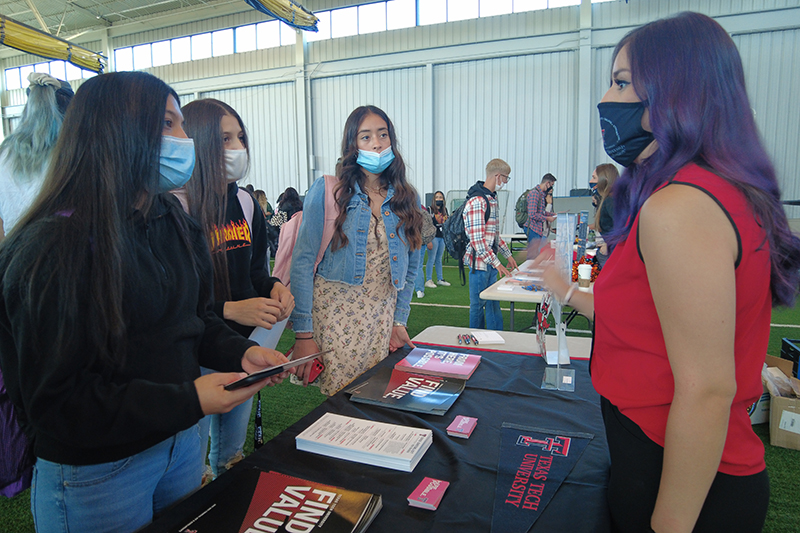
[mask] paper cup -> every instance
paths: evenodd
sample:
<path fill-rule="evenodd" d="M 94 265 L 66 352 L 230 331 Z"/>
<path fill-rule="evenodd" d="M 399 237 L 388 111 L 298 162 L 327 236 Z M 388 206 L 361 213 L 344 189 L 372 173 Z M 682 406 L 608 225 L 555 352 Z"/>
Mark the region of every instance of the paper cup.
<path fill-rule="evenodd" d="M 592 271 L 592 265 L 586 264 L 578 265 L 578 281 L 580 287 L 588 287 L 590 286 Z"/>

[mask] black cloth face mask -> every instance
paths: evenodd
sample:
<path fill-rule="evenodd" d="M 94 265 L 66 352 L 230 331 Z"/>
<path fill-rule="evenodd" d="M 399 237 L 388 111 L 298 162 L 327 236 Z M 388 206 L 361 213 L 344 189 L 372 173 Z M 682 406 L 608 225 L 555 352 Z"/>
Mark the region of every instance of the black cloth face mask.
<path fill-rule="evenodd" d="M 654 139 L 653 134 L 643 129 L 641 125 L 642 117 L 646 108 L 646 101 L 640 102 L 606 102 L 598 104 L 604 148 L 609 157 L 624 167 L 630 166 L 633 162 Z"/>

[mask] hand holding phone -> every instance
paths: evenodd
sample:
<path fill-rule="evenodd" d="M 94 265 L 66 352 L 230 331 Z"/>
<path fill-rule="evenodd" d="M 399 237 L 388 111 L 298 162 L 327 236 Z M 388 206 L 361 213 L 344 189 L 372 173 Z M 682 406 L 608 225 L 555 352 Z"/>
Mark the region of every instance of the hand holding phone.
<path fill-rule="evenodd" d="M 275 366 L 266 368 L 258 372 L 254 372 L 243 378 L 228 384 L 224 386 L 225 390 L 231 391 L 245 387 L 264 380 L 269 377 L 284 372 L 289 369 L 309 362 L 316 359 L 331 350 L 320 352 L 301 358 L 290 361 L 282 365 Z"/>

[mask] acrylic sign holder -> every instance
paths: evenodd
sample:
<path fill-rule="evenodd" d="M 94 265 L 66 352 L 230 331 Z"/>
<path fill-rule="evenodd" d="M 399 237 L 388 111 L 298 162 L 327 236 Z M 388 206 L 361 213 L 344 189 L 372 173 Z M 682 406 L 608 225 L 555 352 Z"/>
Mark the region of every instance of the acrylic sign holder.
<path fill-rule="evenodd" d="M 541 388 L 545 390 L 556 390 L 574 392 L 575 388 L 575 370 L 562 368 L 562 365 L 570 365 L 570 359 L 566 341 L 566 325 L 563 321 L 562 314 L 562 305 L 556 298 L 552 298 L 552 306 L 557 336 L 557 363 L 555 367 L 547 366 L 544 373 Z M 555 266 L 558 272 L 567 283 L 571 283 L 572 269 L 573 245 L 577 221 L 577 214 L 559 213 L 557 217 L 557 226 L 555 256 Z"/>

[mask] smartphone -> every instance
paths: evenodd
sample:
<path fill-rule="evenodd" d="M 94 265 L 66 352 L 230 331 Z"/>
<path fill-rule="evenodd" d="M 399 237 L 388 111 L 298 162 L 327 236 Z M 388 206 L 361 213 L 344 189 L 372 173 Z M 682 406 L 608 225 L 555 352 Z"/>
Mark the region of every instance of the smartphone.
<path fill-rule="evenodd" d="M 225 390 L 232 391 L 260 382 L 271 376 L 281 373 L 291 368 L 310 362 L 331 351 L 332 350 L 326 350 L 304 357 L 290 361 L 282 365 L 269 367 L 257 372 L 252 373 L 245 377 L 224 386 Z"/>
<path fill-rule="evenodd" d="M 318 359 L 314 359 L 312 367 L 309 373 L 308 382 L 310 383 L 314 382 L 325 368 L 324 363 Z"/>

